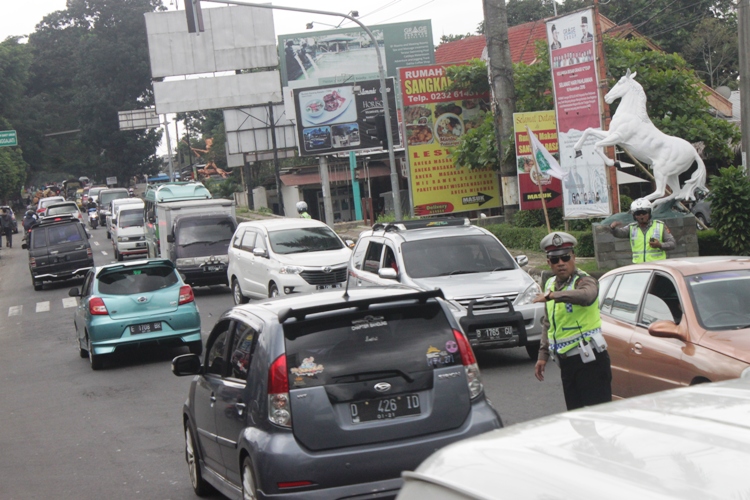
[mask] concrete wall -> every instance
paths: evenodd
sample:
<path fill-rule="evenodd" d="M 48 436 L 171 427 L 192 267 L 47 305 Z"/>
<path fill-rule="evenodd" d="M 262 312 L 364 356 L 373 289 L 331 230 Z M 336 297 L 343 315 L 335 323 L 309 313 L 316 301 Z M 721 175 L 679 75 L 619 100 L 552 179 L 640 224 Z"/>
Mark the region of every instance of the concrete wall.
<path fill-rule="evenodd" d="M 629 238 L 616 238 L 609 232 L 608 225 L 600 224 L 593 224 L 593 234 L 596 260 L 600 269 L 604 270 L 624 266 L 632 263 L 632 255 Z M 696 222 L 694 215 L 676 215 L 675 217 L 661 218 L 673 235 L 677 243 L 675 250 L 667 251 L 667 258 L 694 257 L 699 255 Z"/>
<path fill-rule="evenodd" d="M 253 197 L 253 209 L 258 210 L 262 207 L 269 208 L 268 205 L 267 193 L 265 187 L 258 187 L 253 189 L 252 193 Z"/>

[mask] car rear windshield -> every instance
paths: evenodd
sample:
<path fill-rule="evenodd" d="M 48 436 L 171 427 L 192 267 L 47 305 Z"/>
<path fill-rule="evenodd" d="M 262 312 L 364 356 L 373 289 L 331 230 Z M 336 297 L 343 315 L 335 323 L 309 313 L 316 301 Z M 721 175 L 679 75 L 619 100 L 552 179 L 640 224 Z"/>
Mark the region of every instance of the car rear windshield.
<path fill-rule="evenodd" d="M 439 304 L 434 302 L 426 304 L 349 313 L 334 318 L 328 317 L 291 324 L 284 326 L 289 384 L 290 388 L 312 387 L 332 384 L 357 382 L 398 375 L 408 378 L 417 373 L 461 364 L 461 359 L 452 330 Z"/>
<path fill-rule="evenodd" d="M 125 268 L 113 270 L 103 270 L 98 276 L 98 291 L 103 294 L 116 295 L 123 295 L 150 292 L 169 287 L 174 285 L 178 282 L 178 278 L 173 268 L 165 266 L 151 266 L 140 268 Z"/>
<path fill-rule="evenodd" d="M 707 330 L 717 330 L 750 328 L 750 317 L 744 313 L 750 300 L 750 270 L 728 270 L 689 276 L 686 280 L 692 295 L 692 301 L 699 321 Z"/>
<path fill-rule="evenodd" d="M 101 192 L 99 201 L 101 206 L 108 207 L 108 206 L 112 200 L 129 197 L 129 194 L 126 189 L 125 191 L 107 192 Z"/>
<path fill-rule="evenodd" d="M 65 204 L 67 205 L 52 206 L 47 209 L 47 216 L 57 215 L 64 214 L 68 214 L 78 212 L 78 207 L 74 204 Z"/>
<path fill-rule="evenodd" d="M 83 239 L 79 225 L 78 221 L 71 223 L 57 225 L 43 229 L 35 229 L 33 238 L 34 242 L 34 248 L 40 248 L 47 245 L 52 246 L 67 243 L 81 242 Z M 36 233 L 36 231 L 42 231 L 46 232 L 46 240 L 42 234 Z"/>
<path fill-rule="evenodd" d="M 138 227 L 143 227 L 143 210 L 121 210 L 120 215 L 118 221 L 119 228 Z"/>
<path fill-rule="evenodd" d="M 345 247 L 339 237 L 329 227 L 307 227 L 275 231 L 269 232 L 269 238 L 271 247 L 276 254 L 288 254 L 337 250 Z"/>
<path fill-rule="evenodd" d="M 460 274 L 479 273 L 515 269 L 516 265 L 514 260 L 504 247 L 493 237 L 489 235 L 476 235 L 434 239 L 429 239 L 406 242 L 402 244 L 402 250 L 406 273 L 413 278 L 425 278 Z"/>

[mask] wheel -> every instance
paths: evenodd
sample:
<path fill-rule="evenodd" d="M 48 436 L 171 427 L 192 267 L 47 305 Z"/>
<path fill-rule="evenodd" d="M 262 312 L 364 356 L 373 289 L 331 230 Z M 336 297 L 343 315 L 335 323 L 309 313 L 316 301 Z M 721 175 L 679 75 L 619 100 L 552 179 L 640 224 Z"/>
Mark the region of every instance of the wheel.
<path fill-rule="evenodd" d="M 277 286 L 275 283 L 271 283 L 269 287 L 269 298 L 278 297 L 280 294 Z"/>
<path fill-rule="evenodd" d="M 89 356 L 88 351 L 80 346 L 80 340 L 79 342 L 79 356 L 84 359 L 88 357 Z"/>
<path fill-rule="evenodd" d="M 235 305 L 246 304 L 248 300 L 242 293 L 241 288 L 237 279 L 233 277 L 232 284 L 232 292 Z"/>
<path fill-rule="evenodd" d="M 201 355 L 203 351 L 203 346 L 201 341 L 198 341 L 191 343 L 188 346 L 191 354 Z"/>
<path fill-rule="evenodd" d="M 89 340 L 88 347 L 88 356 L 91 368 L 93 371 L 100 370 L 103 366 L 103 355 L 96 355 L 93 353 L 93 349 Z"/>
<path fill-rule="evenodd" d="M 698 230 L 702 230 L 709 227 L 706 221 L 704 216 L 702 214 L 698 214 L 697 216 L 696 214 L 696 219 L 700 222 L 698 223 L 697 224 L 697 228 Z M 703 226 L 700 225 L 702 224 Z"/>
<path fill-rule="evenodd" d="M 244 500 L 253 500 L 257 498 L 256 491 L 256 487 L 252 469 L 252 464 L 249 457 L 244 458 L 242 472 L 242 491 Z"/>
<path fill-rule="evenodd" d="M 526 344 L 525 346 L 527 353 L 531 359 L 535 361 L 538 359 L 538 355 L 540 347 L 540 342 L 538 341 L 536 342 L 531 342 Z"/>
<path fill-rule="evenodd" d="M 41 291 L 43 288 L 43 282 L 41 281 L 36 280 L 32 278 L 32 284 L 35 291 Z"/>
<path fill-rule="evenodd" d="M 106 233 L 106 235 L 107 239 L 111 239 L 111 234 L 108 230 Z"/>
<path fill-rule="evenodd" d="M 196 446 L 188 423 L 186 423 L 185 434 L 186 449 L 185 450 L 185 457 L 188 464 L 191 483 L 192 486 L 196 495 L 202 497 L 211 492 L 211 486 L 203 479 L 196 454 Z"/>

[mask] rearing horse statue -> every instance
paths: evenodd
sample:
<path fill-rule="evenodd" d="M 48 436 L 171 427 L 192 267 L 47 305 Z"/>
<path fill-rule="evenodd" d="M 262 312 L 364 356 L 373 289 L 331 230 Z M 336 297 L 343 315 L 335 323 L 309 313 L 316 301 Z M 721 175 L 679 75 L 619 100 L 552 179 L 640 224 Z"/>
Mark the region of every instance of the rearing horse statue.
<path fill-rule="evenodd" d="M 694 193 L 696 189 L 705 189 L 706 175 L 705 165 L 694 147 L 684 139 L 666 134 L 655 127 L 648 116 L 646 106 L 646 95 L 641 85 L 634 80 L 637 73 L 631 73 L 629 68 L 627 72 L 605 96 L 604 100 L 609 104 L 620 98 L 622 99 L 611 121 L 608 132 L 599 129 L 587 128 L 574 146 L 576 157 L 581 156 L 581 148 L 589 135 L 599 139 L 594 145 L 596 151 L 604 160 L 606 165 L 612 166 L 615 162 L 604 154 L 603 147 L 622 145 L 638 160 L 651 165 L 656 183 L 656 191 L 645 197 L 655 206 L 673 199 L 690 200 L 696 199 Z M 693 163 L 697 163 L 697 169 L 681 189 L 678 176 L 689 169 Z M 667 185 L 673 192 L 665 197 Z"/>

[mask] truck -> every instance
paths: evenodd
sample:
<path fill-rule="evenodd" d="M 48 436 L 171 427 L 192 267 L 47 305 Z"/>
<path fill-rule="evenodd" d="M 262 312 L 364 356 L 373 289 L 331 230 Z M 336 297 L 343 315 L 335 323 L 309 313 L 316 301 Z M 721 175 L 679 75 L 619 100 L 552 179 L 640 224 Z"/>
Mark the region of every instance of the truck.
<path fill-rule="evenodd" d="M 149 257 L 155 257 L 154 252 L 158 250 L 159 255 L 174 262 L 178 271 L 182 274 L 186 283 L 195 286 L 204 286 L 228 284 L 226 271 L 228 248 L 237 225 L 234 201 L 225 199 L 205 199 L 160 203 L 155 206 L 155 218 L 158 223 L 159 241 L 153 241 L 153 231 L 150 242 L 147 232 L 147 243 L 149 250 Z"/>

